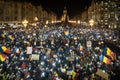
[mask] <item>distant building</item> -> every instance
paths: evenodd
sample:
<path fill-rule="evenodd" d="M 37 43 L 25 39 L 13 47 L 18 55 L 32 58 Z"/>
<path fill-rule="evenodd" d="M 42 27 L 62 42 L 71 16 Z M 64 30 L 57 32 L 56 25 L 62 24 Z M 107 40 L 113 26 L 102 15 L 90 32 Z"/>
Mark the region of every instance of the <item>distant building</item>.
<path fill-rule="evenodd" d="M 39 6 L 35 6 L 30 3 L 26 2 L 23 3 L 19 1 L 20 2 L 16 2 L 12 0 L 0 0 L 0 21 L 1 23 L 10 22 L 20 22 L 24 20 L 25 19 L 26 19 L 30 22 L 34 22 L 34 18 L 37 17 L 38 19 L 38 21 L 43 22 L 47 20 L 51 21 L 54 20 L 54 22 L 57 18 L 56 14 L 55 13 L 51 11 L 48 13 L 47 11 L 43 10 L 42 6 L 41 5 Z"/>
<path fill-rule="evenodd" d="M 88 12 L 87 5 L 81 15 L 81 22 L 87 22 L 88 20 Z"/>
<path fill-rule="evenodd" d="M 61 19 L 61 21 L 66 22 L 69 20 L 69 16 L 68 16 L 66 7 L 64 7 L 63 13 Z"/>
<path fill-rule="evenodd" d="M 98 0 L 92 0 L 91 6 L 89 7 L 88 12 L 88 20 L 91 19 L 92 19 L 99 24 L 101 28 L 113 28 L 111 29 L 116 28 L 120 28 L 120 22 L 119 24 L 120 18 L 120 8 L 119 4 L 120 6 L 119 0 L 104 0 L 98 1 L 100 0 L 96 1 Z"/>

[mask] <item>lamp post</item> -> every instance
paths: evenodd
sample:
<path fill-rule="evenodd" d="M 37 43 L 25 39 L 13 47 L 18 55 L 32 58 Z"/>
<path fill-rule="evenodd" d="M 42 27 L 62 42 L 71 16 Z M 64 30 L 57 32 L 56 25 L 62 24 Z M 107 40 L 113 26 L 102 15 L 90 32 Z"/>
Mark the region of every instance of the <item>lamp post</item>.
<path fill-rule="evenodd" d="M 80 20 L 78 20 L 77 23 L 80 24 Z"/>
<path fill-rule="evenodd" d="M 26 19 L 26 0 L 25 1 L 25 20 L 22 21 L 23 27 L 24 25 L 25 29 L 28 23 L 28 21 Z"/>
<path fill-rule="evenodd" d="M 39 24 L 38 19 L 38 18 L 39 17 L 35 17 L 34 20 L 34 25 L 36 28 L 37 24 Z"/>
<path fill-rule="evenodd" d="M 36 23 L 38 21 L 38 17 L 35 17 L 34 20 Z"/>
<path fill-rule="evenodd" d="M 46 23 L 47 24 L 50 22 L 47 20 Z"/>
<path fill-rule="evenodd" d="M 94 20 L 92 18 L 89 22 L 90 26 L 92 27 L 94 24 Z"/>
<path fill-rule="evenodd" d="M 25 19 L 26 20 L 22 21 L 23 26 L 26 28 L 26 27 L 28 23 L 29 22 Z"/>

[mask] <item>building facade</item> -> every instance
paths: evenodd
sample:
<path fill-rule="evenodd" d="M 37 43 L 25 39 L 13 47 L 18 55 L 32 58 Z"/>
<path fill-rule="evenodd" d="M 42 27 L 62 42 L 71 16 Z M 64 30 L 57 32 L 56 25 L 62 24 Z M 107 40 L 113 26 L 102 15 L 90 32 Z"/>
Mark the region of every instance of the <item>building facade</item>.
<path fill-rule="evenodd" d="M 61 22 L 62 21 L 64 22 L 69 21 L 69 16 L 68 16 L 66 7 L 64 7 L 63 13 L 61 18 Z"/>
<path fill-rule="evenodd" d="M 85 8 L 81 15 L 81 22 L 87 22 L 88 20 L 88 10 L 86 6 Z"/>
<path fill-rule="evenodd" d="M 49 14 L 45 9 L 44 11 L 41 5 L 39 6 L 35 6 L 30 3 L 26 2 L 22 2 L 18 1 L 20 2 L 15 2 L 11 0 L 5 1 L 7 0 L 0 0 L 0 22 L 4 23 L 5 22 L 20 22 L 24 20 L 25 19 L 29 21 L 30 22 L 34 22 L 34 18 L 36 17 L 39 19 L 37 20 L 42 22 L 47 20 L 51 21 L 52 20 L 56 21 L 57 17 L 55 13 L 51 11 Z"/>
<path fill-rule="evenodd" d="M 120 22 L 119 24 L 120 16 L 120 5 L 119 7 L 120 3 L 119 0 L 99 0 L 101 1 L 97 0 L 92 0 L 91 6 L 89 7 L 88 12 L 88 20 L 92 19 L 100 25 L 100 27 L 105 28 L 109 28 L 113 29 L 116 28 L 120 28 Z"/>

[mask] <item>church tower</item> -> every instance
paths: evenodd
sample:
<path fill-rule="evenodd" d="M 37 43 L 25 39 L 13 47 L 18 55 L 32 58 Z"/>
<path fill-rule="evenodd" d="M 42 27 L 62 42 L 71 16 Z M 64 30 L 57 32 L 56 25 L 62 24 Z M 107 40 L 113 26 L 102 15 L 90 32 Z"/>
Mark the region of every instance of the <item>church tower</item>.
<path fill-rule="evenodd" d="M 68 22 L 69 18 L 69 16 L 68 16 L 66 7 L 64 7 L 63 13 L 61 19 L 61 21 L 66 22 Z"/>

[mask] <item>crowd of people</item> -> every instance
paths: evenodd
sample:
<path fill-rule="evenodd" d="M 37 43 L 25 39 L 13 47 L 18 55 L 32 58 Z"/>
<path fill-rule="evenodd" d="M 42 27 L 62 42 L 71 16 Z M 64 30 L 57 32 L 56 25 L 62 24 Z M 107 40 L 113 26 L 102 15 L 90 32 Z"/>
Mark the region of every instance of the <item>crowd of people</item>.
<path fill-rule="evenodd" d="M 60 25 L 45 26 L 41 24 L 40 25 L 34 26 L 21 27 L 15 28 L 5 28 L 0 30 L 0 46 L 5 46 L 8 50 L 9 48 L 10 52 L 5 52 L 1 50 L 0 49 L 0 53 L 5 55 L 8 57 L 3 60 L 2 60 L 0 56 L 0 80 L 99 80 L 103 77 L 97 74 L 96 73 L 99 69 L 108 74 L 108 79 L 111 80 L 118 80 L 120 79 L 119 74 L 120 76 L 120 52 L 116 51 L 113 47 L 115 46 L 110 47 L 108 42 L 112 42 L 114 43 L 119 41 L 119 35 L 116 30 L 105 29 L 87 28 L 76 27 L 70 26 L 64 27 Z M 113 61 L 110 57 L 109 59 L 111 64 L 106 64 L 105 62 L 100 60 L 100 56 L 103 52 L 103 50 L 105 46 L 109 47 L 114 53 L 115 57 Z M 40 59 L 36 60 L 32 60 L 30 56 L 33 54 L 38 54 Z M 32 54 L 27 54 L 27 47 L 32 47 Z M 11 35 L 11 38 L 6 36 Z M 18 49 L 18 52 L 15 51 L 15 49 Z"/>

